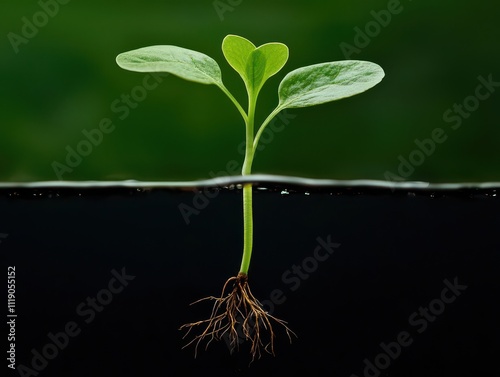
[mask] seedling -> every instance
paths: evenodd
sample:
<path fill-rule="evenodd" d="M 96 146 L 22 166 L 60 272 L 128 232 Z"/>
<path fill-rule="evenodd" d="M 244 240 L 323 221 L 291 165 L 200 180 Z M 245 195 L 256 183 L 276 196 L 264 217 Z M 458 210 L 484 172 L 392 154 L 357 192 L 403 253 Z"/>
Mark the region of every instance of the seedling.
<path fill-rule="evenodd" d="M 241 115 L 246 127 L 246 144 L 242 175 L 251 175 L 253 159 L 261 136 L 265 128 L 276 115 L 284 109 L 308 107 L 334 101 L 361 93 L 371 88 L 380 82 L 384 76 L 384 71 L 379 65 L 370 62 L 350 60 L 322 63 L 296 69 L 286 75 L 281 82 L 278 89 L 278 105 L 256 130 L 255 115 L 258 96 L 265 82 L 272 76 L 279 72 L 288 60 L 289 52 L 287 46 L 281 43 L 268 43 L 257 47 L 247 39 L 234 35 L 229 35 L 224 38 L 222 45 L 223 54 L 228 62 L 242 78 L 248 94 L 248 108 L 244 109 L 223 83 L 220 68 L 216 61 L 208 56 L 199 52 L 171 45 L 145 47 L 120 54 L 116 59 L 119 66 L 130 71 L 143 72 L 167 72 L 187 80 L 203 84 L 213 84 L 220 88 L 233 103 Z M 201 332 L 186 345 L 195 344 L 195 353 L 202 341 L 211 342 L 227 335 L 232 352 L 243 339 L 250 342 L 252 359 L 261 356 L 262 350 L 274 355 L 274 343 L 275 335 L 272 324 L 283 326 L 289 338 L 294 334 L 288 327 L 286 322 L 273 316 L 264 310 L 261 304 L 251 292 L 248 281 L 249 267 L 252 253 L 253 235 L 252 183 L 245 183 L 243 187 L 243 253 L 239 273 L 227 280 L 219 297 L 212 296 L 196 301 L 209 300 L 215 301 L 209 318 L 201 321 L 185 324 L 180 328 L 187 330 L 186 337 L 194 328 L 201 328 Z"/>

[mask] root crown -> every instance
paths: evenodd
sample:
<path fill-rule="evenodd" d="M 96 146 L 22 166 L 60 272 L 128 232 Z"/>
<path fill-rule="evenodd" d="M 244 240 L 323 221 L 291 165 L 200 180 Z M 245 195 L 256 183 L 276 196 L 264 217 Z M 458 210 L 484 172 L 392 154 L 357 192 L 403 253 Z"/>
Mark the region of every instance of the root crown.
<path fill-rule="evenodd" d="M 229 278 L 225 283 L 220 297 L 210 296 L 199 300 L 194 303 L 209 300 L 214 301 L 211 316 L 207 319 L 183 325 L 180 329 L 186 330 L 185 339 L 193 329 L 200 327 L 204 330 L 183 347 L 195 344 L 195 357 L 201 343 L 206 342 L 205 349 L 213 340 L 220 340 L 224 338 L 227 342 L 231 352 L 239 348 L 239 344 L 245 341 L 249 341 L 251 346 L 250 353 L 253 360 L 262 356 L 262 350 L 274 356 L 274 345 L 275 335 L 272 324 L 278 324 L 284 328 L 291 343 L 291 335 L 296 335 L 287 326 L 286 322 L 273 316 L 264 310 L 262 305 L 253 295 L 248 284 L 248 275 L 239 272 L 238 276 Z"/>

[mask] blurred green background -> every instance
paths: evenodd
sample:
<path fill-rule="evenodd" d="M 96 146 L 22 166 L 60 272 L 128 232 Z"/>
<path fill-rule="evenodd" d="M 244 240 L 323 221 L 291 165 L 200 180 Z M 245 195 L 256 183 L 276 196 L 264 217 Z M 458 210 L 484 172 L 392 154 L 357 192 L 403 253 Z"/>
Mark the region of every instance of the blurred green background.
<path fill-rule="evenodd" d="M 118 53 L 148 45 L 172 44 L 203 52 L 219 62 L 225 84 L 244 105 L 246 100 L 242 81 L 225 61 L 220 48 L 223 37 L 228 34 L 242 35 L 258 45 L 272 41 L 282 41 L 290 47 L 290 58 L 285 68 L 267 83 L 260 97 L 258 113 L 261 120 L 277 104 L 277 86 L 286 73 L 301 66 L 346 58 L 374 61 L 384 68 L 386 76 L 381 84 L 361 95 L 316 107 L 289 110 L 285 128 L 264 137 L 264 148 L 256 156 L 253 172 L 339 179 L 385 179 L 387 171 L 406 179 L 437 182 L 478 181 L 500 181 L 500 140 L 499 87 L 480 88 L 481 99 L 475 99 L 480 76 L 500 83 L 500 2 L 450 0 L 354 1 L 252 1 L 248 0 L 166 1 L 41 1 L 9 0 L 4 2 L 0 25 L 4 38 L 0 46 L 1 70 L 0 181 L 67 180 L 186 180 L 203 179 L 226 171 L 227 162 L 237 161 L 240 167 L 243 158 L 238 147 L 244 139 L 244 127 L 238 112 L 218 88 L 187 82 L 172 76 L 164 78 L 156 88 L 146 92 L 140 88 L 145 75 L 121 70 L 114 61 Z M 96 129 L 105 117 L 113 121 L 114 129 L 89 151 L 80 146 L 85 155 L 57 177 L 53 162 L 66 165 L 68 150 L 76 150 L 85 138 L 83 131 Z M 429 138 L 438 127 L 448 138 L 424 156 L 414 141 Z M 121 95 L 145 95 L 129 105 L 126 117 Z M 454 105 L 466 101 L 462 116 L 452 115 Z M 411 161 L 411 167 L 398 173 L 402 159 Z M 369 34 L 363 41 L 359 36 L 360 30 Z M 343 51 L 348 45 L 356 49 L 347 54 Z M 450 108 L 448 121 L 442 118 Z M 398 10 L 387 18 L 388 10 Z"/>

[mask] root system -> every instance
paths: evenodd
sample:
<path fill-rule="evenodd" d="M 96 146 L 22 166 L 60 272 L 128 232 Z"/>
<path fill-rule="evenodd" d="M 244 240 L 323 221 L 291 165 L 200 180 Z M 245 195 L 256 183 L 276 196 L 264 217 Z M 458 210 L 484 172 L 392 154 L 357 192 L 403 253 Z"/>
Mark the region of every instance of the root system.
<path fill-rule="evenodd" d="M 248 284 L 248 278 L 246 274 L 241 273 L 237 276 L 229 278 L 225 283 L 220 297 L 211 296 L 198 300 L 192 304 L 207 300 L 213 300 L 214 302 L 210 318 L 181 326 L 180 330 L 187 330 L 184 338 L 188 337 L 192 330 L 196 328 L 204 329 L 183 347 L 195 344 L 195 357 L 201 344 L 206 342 L 206 349 L 212 341 L 225 339 L 231 352 L 237 350 L 240 344 L 246 341 L 250 342 L 250 353 L 253 359 L 261 357 L 263 351 L 274 355 L 274 347 L 275 333 L 272 324 L 277 324 L 284 328 L 291 343 L 292 335 L 296 336 L 287 326 L 286 322 L 273 316 L 264 310 L 262 305 L 253 295 Z"/>

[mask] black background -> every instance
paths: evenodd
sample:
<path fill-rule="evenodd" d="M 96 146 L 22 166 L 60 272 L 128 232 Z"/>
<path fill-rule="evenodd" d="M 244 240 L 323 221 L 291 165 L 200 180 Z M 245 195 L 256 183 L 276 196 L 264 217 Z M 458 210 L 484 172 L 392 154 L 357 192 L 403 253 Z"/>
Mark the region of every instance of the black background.
<path fill-rule="evenodd" d="M 500 372 L 496 356 L 500 350 L 498 323 L 499 200 L 489 191 L 443 193 L 394 191 L 321 191 L 306 195 L 303 188 L 283 196 L 279 190 L 256 191 L 254 196 L 255 242 L 249 282 L 253 292 L 260 300 L 268 300 L 272 290 L 281 289 L 287 301 L 275 307 L 272 314 L 287 321 L 298 337 L 290 345 L 284 332 L 277 329 L 276 357 L 265 355 L 251 364 L 245 344 L 232 356 L 224 342 L 214 343 L 194 359 L 194 348 L 181 349 L 186 342 L 178 328 L 183 324 L 208 317 L 210 304 L 188 305 L 197 299 L 219 293 L 225 280 L 238 272 L 241 253 L 241 190 L 222 190 L 187 226 L 178 209 L 180 203 L 192 205 L 194 192 L 177 190 L 64 190 L 60 189 L 26 190 L 3 189 L 0 193 L 0 232 L 8 234 L 0 245 L 0 254 L 5 265 L 16 265 L 17 363 L 30 367 L 33 349 L 40 351 L 49 342 L 48 334 L 61 332 L 70 320 L 77 323 L 81 331 L 38 375 L 44 376 L 136 376 L 216 374 L 220 376 L 322 375 L 347 377 L 364 375 L 365 359 L 373 362 L 382 351 L 380 344 L 393 342 L 402 331 L 407 331 L 413 340 L 380 375 L 386 376 L 467 376 L 490 375 Z M 108 285 L 114 269 L 136 276 L 88 325 L 75 309 Z M 468 287 L 421 333 L 409 321 L 410 315 L 441 296 L 445 279 Z M 329 238 L 342 245 L 303 280 L 296 290 L 281 277 L 286 271 L 312 257 L 319 238 Z M 5 350 L 7 329 L 4 325 L 3 345 Z"/>

